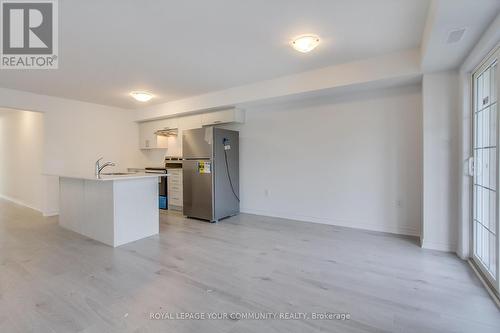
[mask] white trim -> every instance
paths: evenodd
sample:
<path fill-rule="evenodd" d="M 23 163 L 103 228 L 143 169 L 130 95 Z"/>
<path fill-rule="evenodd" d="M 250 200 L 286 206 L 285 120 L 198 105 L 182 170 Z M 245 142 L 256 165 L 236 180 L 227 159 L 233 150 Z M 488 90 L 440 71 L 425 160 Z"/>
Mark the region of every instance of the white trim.
<path fill-rule="evenodd" d="M 496 52 L 500 50 L 500 43 L 499 43 L 488 52 L 479 64 L 475 67 L 473 69 L 471 72 L 472 76 L 477 72 L 480 72 L 485 71 L 483 70 L 486 69 L 481 67 L 488 67 L 487 64 L 495 54 Z"/>
<path fill-rule="evenodd" d="M 420 237 L 419 231 L 414 228 L 403 226 L 381 226 L 360 221 L 346 220 L 338 220 L 329 218 L 321 217 L 306 216 L 302 215 L 285 213 L 286 212 L 276 212 L 264 210 L 250 209 L 241 207 L 240 211 L 244 213 L 267 216 L 301 221 L 306 222 L 324 224 L 372 231 L 389 233 L 410 236 Z"/>
<path fill-rule="evenodd" d="M 17 199 L 1 194 L 0 195 L 0 199 L 3 199 L 11 202 L 15 204 L 23 206 L 37 211 L 38 212 L 42 213 L 42 211 L 40 209 L 33 206 L 21 200 Z"/>
<path fill-rule="evenodd" d="M 500 47 L 498 43 L 495 48 L 488 53 L 487 57 L 482 60 L 479 65 L 474 68 L 474 72 L 472 72 L 471 81 L 470 111 L 472 124 L 471 135 L 471 142 L 472 152 L 474 149 L 474 138 L 475 132 L 474 125 L 477 99 L 475 87 L 477 77 L 479 76 L 496 62 L 498 62 L 500 58 Z M 472 207 L 471 216 L 469 223 L 470 251 L 471 253 L 470 258 L 475 264 L 476 269 L 482 272 L 482 277 L 488 279 L 496 290 L 500 290 L 500 268 L 498 264 L 498 253 L 497 256 L 496 270 L 491 276 L 481 261 L 476 255 L 474 251 L 474 236 L 473 201 L 470 203 Z M 500 228 L 499 222 L 500 206 L 498 195 L 496 199 L 497 203 L 495 208 L 496 222 L 496 231 Z M 495 240 L 496 254 L 500 248 L 498 234 Z M 497 97 L 500 93 L 500 78 L 497 76 Z M 498 172 L 500 165 L 500 157 L 497 153 L 496 170 Z M 496 188 L 500 188 L 500 181 L 497 176 L 496 183 Z M 500 146 L 500 139 L 497 137 L 496 147 Z M 497 123 L 500 123 L 500 114 L 497 114 Z M 472 185 L 471 192 L 473 193 L 474 189 L 474 185 Z"/>
<path fill-rule="evenodd" d="M 465 59 L 460 67 L 462 86 L 461 94 L 464 94 L 461 99 L 462 103 L 462 114 L 460 119 L 462 132 L 462 156 L 470 156 L 472 153 L 472 142 L 468 142 L 464 140 L 469 134 L 472 141 L 472 131 L 473 127 L 471 115 L 472 115 L 472 83 L 470 79 L 477 66 L 480 66 L 492 51 L 500 46 L 500 13 L 496 17 L 477 42 Z M 460 228 L 462 232 L 458 234 L 460 246 L 457 249 L 457 255 L 463 259 L 468 258 L 472 252 L 471 239 L 471 231 L 472 207 L 471 203 L 472 199 L 472 186 L 466 186 L 469 182 L 462 174 L 460 181 L 462 188 L 462 201 Z M 462 164 L 463 160 L 458 162 Z"/>
<path fill-rule="evenodd" d="M 423 240 L 422 241 L 421 247 L 425 249 L 429 249 L 441 251 L 446 252 L 456 252 L 457 246 L 455 243 L 451 243 L 431 242 Z"/>
<path fill-rule="evenodd" d="M 21 200 L 16 199 L 2 194 L 0 194 L 0 199 L 2 199 L 10 202 L 27 208 L 32 209 L 40 213 L 45 217 L 50 217 L 59 215 L 59 211 L 58 210 L 50 211 L 45 212 Z"/>
<path fill-rule="evenodd" d="M 497 306 L 500 310 L 500 299 L 492 289 L 490 285 L 486 282 L 483 276 L 472 261 L 471 259 L 467 260 L 467 261 L 481 282 L 486 290 Z"/>
<path fill-rule="evenodd" d="M 457 255 L 465 261 L 470 257 L 471 249 L 471 227 L 473 203 L 473 177 L 464 171 L 468 164 L 468 159 L 473 156 L 473 100 L 472 95 L 473 91 L 472 84 L 472 72 L 461 72 L 460 77 L 461 91 L 460 89 L 461 111 L 462 113 L 460 119 L 461 151 L 459 163 L 463 166 L 463 171 L 460 175 L 459 183 L 461 189 L 460 204 L 460 210 L 459 214 L 460 218 L 458 232 Z"/>
<path fill-rule="evenodd" d="M 460 67 L 460 72 L 473 72 L 477 65 L 481 63 L 491 50 L 499 46 L 500 38 L 500 30 L 498 29 L 500 26 L 500 12 L 482 35 L 471 51 L 469 53 L 464 61 Z"/>
<path fill-rule="evenodd" d="M 43 212 L 43 216 L 46 217 L 58 216 L 59 215 L 59 211 L 58 210 L 56 211 Z"/>

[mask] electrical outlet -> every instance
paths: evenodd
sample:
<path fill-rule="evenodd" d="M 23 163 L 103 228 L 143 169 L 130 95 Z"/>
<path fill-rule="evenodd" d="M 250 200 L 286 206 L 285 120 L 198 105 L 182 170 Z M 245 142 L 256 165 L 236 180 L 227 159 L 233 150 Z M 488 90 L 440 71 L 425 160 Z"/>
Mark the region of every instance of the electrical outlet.
<path fill-rule="evenodd" d="M 270 196 L 270 192 L 269 189 L 265 189 L 264 192 L 265 196 L 268 197 Z"/>

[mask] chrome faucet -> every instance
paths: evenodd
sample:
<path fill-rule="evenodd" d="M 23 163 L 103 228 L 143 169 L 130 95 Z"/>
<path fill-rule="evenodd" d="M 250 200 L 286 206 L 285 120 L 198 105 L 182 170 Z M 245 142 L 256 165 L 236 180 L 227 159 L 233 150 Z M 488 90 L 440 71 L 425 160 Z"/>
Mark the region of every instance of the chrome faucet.
<path fill-rule="evenodd" d="M 109 166 L 115 166 L 116 164 L 112 162 L 107 162 L 102 165 L 100 165 L 100 161 L 104 158 L 102 157 L 95 162 L 95 174 L 96 178 L 100 178 L 101 171 L 106 167 Z"/>

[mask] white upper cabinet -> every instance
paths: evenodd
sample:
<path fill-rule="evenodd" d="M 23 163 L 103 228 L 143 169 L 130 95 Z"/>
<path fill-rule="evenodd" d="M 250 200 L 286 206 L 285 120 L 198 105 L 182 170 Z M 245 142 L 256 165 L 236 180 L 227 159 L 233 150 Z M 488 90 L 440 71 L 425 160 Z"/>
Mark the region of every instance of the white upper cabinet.
<path fill-rule="evenodd" d="M 178 118 L 178 122 L 179 128 L 181 133 L 182 130 L 198 128 L 202 127 L 201 120 L 201 116 L 199 115 L 192 115 L 188 116 L 180 117 Z"/>
<path fill-rule="evenodd" d="M 245 114 L 243 110 L 233 109 L 224 110 L 201 114 L 178 117 L 139 123 L 140 135 L 140 149 L 167 149 L 172 150 L 172 154 L 175 154 L 177 150 L 181 150 L 181 138 L 183 130 L 191 129 L 220 124 L 237 123 L 244 123 L 245 119 Z M 169 138 L 164 136 L 158 136 L 154 133 L 159 130 L 164 130 L 166 129 L 178 129 L 178 138 L 173 137 Z"/>
<path fill-rule="evenodd" d="M 202 126 L 208 126 L 220 124 L 233 123 L 244 123 L 245 119 L 245 115 L 243 110 L 234 108 L 232 109 L 224 110 L 202 114 L 201 115 L 201 122 Z"/>
<path fill-rule="evenodd" d="M 159 124 L 158 121 L 152 121 L 148 122 L 139 123 L 140 149 L 168 149 L 168 138 L 166 137 L 158 136 L 154 133 L 158 130 L 163 128 L 158 127 Z"/>
<path fill-rule="evenodd" d="M 169 129 L 174 129 L 178 128 L 178 118 L 171 118 L 167 119 L 164 119 L 153 122 L 156 123 L 155 128 L 156 126 L 156 130 Z"/>

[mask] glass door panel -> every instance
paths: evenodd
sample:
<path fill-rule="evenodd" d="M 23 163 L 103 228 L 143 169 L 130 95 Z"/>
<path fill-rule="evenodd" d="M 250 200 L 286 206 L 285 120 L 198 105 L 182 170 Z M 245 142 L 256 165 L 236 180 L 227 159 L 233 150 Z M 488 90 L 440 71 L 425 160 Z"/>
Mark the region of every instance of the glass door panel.
<path fill-rule="evenodd" d="M 473 224 L 472 231 L 473 259 L 498 292 L 499 258 L 498 213 L 499 202 L 498 189 L 498 115 L 497 97 L 498 93 L 498 78 L 497 67 L 499 51 L 485 62 L 473 76 L 473 89 L 474 93 L 473 112 L 474 133 L 473 138 L 474 167 L 473 196 Z"/>

